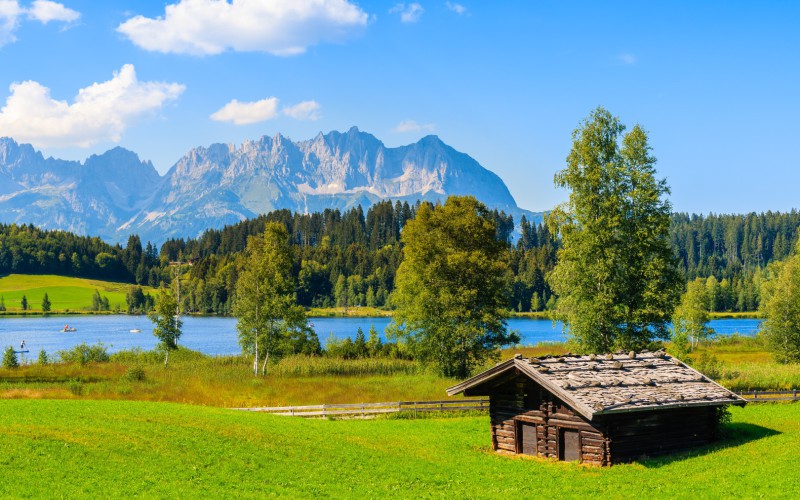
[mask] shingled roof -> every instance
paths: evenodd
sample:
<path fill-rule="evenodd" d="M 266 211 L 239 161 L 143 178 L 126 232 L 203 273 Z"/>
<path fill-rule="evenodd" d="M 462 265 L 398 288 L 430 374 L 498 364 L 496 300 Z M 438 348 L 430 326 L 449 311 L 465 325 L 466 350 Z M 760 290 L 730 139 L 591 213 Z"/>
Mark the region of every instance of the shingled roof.
<path fill-rule="evenodd" d="M 450 396 L 481 386 L 516 369 L 518 374 L 524 374 L 565 402 L 590 421 L 596 416 L 629 412 L 700 406 L 745 405 L 745 400 L 677 359 L 661 351 L 654 352 L 645 351 L 602 355 L 571 355 L 525 358 L 519 355 L 446 390 Z"/>

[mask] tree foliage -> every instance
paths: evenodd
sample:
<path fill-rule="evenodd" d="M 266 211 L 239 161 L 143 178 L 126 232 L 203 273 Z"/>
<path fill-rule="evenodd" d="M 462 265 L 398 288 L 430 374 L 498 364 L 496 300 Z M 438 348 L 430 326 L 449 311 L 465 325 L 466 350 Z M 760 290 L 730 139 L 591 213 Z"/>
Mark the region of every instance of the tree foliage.
<path fill-rule="evenodd" d="M 548 277 L 551 285 L 559 297 L 554 316 L 564 321 L 572 338 L 583 350 L 594 351 L 643 348 L 652 338 L 668 338 L 667 324 L 679 298 L 681 281 L 669 241 L 670 203 L 664 198 L 669 192 L 666 182 L 655 178 L 655 159 L 651 154 L 647 134 L 638 124 L 627 134 L 623 124 L 603 108 L 598 108 L 573 132 L 573 147 L 567 158 L 567 167 L 555 175 L 556 186 L 570 190 L 569 201 L 552 211 L 549 222 L 553 232 L 562 235 L 557 264 Z"/>
<path fill-rule="evenodd" d="M 687 289 L 681 299 L 681 303 L 677 308 L 673 316 L 673 334 L 672 339 L 676 349 L 674 353 L 677 357 L 682 358 L 702 341 L 713 335 L 714 330 L 706 325 L 710 319 L 709 310 L 710 304 L 709 291 L 706 281 L 701 278 L 697 278 L 687 284 Z"/>
<path fill-rule="evenodd" d="M 159 340 L 160 347 L 164 348 L 165 354 L 165 365 L 168 363 L 169 351 L 177 349 L 177 342 L 182 333 L 182 327 L 183 323 L 177 315 L 178 311 L 178 304 L 171 290 L 165 288 L 160 290 L 155 303 L 155 307 L 148 316 L 151 322 L 154 324 L 153 333 Z"/>
<path fill-rule="evenodd" d="M 418 209 L 416 218 L 407 224 L 402 234 L 405 257 L 397 273 L 394 301 L 397 307 L 393 322 L 395 335 L 407 339 L 416 358 L 434 363 L 442 375 L 464 377 L 498 353 L 498 347 L 519 341 L 519 336 L 506 330 L 505 294 L 507 264 L 503 258 L 506 245 L 496 238 L 496 227 L 486 207 L 474 198 L 450 196 L 441 207 L 423 203 Z"/>
<path fill-rule="evenodd" d="M 50 312 L 52 304 L 46 291 L 43 297 L 41 306 L 43 312 Z"/>
<path fill-rule="evenodd" d="M 763 299 L 761 311 L 765 319 L 762 325 L 762 335 L 766 338 L 767 343 L 775 358 L 780 362 L 800 362 L 800 240 L 796 246 L 798 252 L 782 263 L 773 265 L 771 270 L 774 277 L 764 283 L 762 290 Z"/>
<path fill-rule="evenodd" d="M 18 367 L 19 363 L 16 352 L 12 346 L 8 346 L 4 351 L 2 362 L 2 367 L 12 369 Z"/>
<path fill-rule="evenodd" d="M 241 262 L 233 311 L 237 319 L 239 343 L 244 353 L 254 353 L 254 373 L 258 373 L 259 358 L 263 360 L 261 369 L 264 374 L 271 355 L 275 358 L 288 353 L 316 354 L 320 351 L 319 341 L 307 322 L 304 309 L 296 304 L 295 283 L 291 272 L 292 256 L 288 233 L 284 225 L 277 223 L 267 223 L 262 236 L 249 238 L 245 255 Z"/>

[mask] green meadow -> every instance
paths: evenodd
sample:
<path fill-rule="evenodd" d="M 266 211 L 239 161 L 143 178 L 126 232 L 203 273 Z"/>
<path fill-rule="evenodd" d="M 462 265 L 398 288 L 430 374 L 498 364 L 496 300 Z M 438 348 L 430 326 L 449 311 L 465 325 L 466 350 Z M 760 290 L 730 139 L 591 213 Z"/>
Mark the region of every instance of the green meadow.
<path fill-rule="evenodd" d="M 313 420 L 167 403 L 104 401 L 6 400 L 0 404 L 0 497 L 226 497 L 246 498 L 274 496 L 300 498 L 324 497 L 477 498 L 542 497 L 627 498 L 798 498 L 800 490 L 796 469 L 800 439 L 800 404 L 751 405 L 734 411 L 725 439 L 716 445 L 683 454 L 601 469 L 573 464 L 495 454 L 490 448 L 488 417 L 357 420 Z"/>
<path fill-rule="evenodd" d="M 107 297 L 112 311 L 116 309 L 126 310 L 126 294 L 131 284 L 102 281 L 53 275 L 31 275 L 11 274 L 0 277 L 0 295 L 3 299 L 8 313 L 18 314 L 22 312 L 21 304 L 22 296 L 26 297 L 29 304 L 29 312 L 40 313 L 43 296 L 47 292 L 51 305 L 51 312 L 55 313 L 89 311 L 92 303 L 92 296 L 96 289 L 102 296 Z M 143 287 L 145 293 L 154 293 L 153 288 Z"/>

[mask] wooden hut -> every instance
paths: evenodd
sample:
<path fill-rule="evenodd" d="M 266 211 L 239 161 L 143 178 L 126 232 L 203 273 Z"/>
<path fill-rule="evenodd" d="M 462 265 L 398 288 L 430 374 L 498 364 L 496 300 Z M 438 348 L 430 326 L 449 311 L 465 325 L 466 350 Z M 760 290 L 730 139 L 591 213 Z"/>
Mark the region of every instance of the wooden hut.
<path fill-rule="evenodd" d="M 728 405 L 745 405 L 745 400 L 663 351 L 599 355 L 566 355 L 558 357 L 524 358 L 519 355 L 448 389 L 448 395 L 489 396 L 492 444 L 496 451 L 539 456 L 598 465 L 607 465 L 634 460 L 641 457 L 670 453 L 708 444 L 713 441 L 717 433 L 721 409 Z"/>

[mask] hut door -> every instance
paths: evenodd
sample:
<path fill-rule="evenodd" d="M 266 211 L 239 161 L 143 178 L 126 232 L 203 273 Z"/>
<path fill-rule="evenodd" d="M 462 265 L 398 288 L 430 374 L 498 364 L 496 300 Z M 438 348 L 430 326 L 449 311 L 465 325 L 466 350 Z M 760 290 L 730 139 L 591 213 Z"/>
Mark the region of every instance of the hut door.
<path fill-rule="evenodd" d="M 518 422 L 518 427 L 519 445 L 518 447 L 519 453 L 529 455 L 537 455 L 537 438 L 536 425 L 524 422 Z"/>
<path fill-rule="evenodd" d="M 580 461 L 580 443 L 579 430 L 562 429 L 560 433 L 559 452 L 559 459 L 565 461 Z"/>

